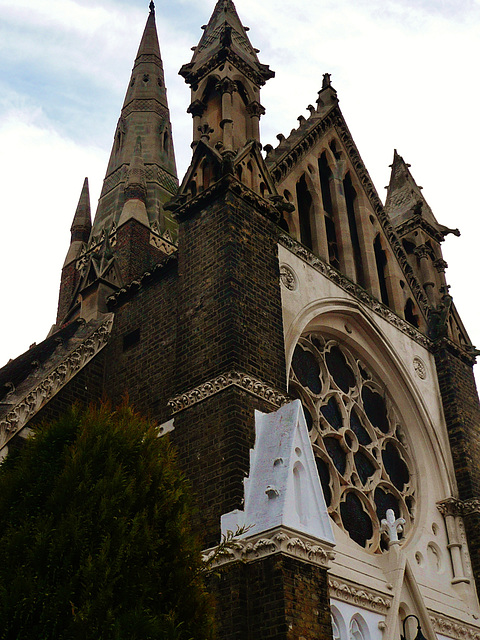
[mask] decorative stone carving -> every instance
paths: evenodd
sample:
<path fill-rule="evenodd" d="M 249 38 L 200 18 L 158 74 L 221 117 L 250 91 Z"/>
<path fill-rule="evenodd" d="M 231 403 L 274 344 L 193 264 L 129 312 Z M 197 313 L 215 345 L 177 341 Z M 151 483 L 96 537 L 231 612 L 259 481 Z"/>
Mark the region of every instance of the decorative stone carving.
<path fill-rule="evenodd" d="M 435 269 L 439 272 L 445 272 L 446 268 L 448 268 L 448 263 L 444 260 L 440 258 L 440 259 L 435 260 L 433 264 L 434 264 Z"/>
<path fill-rule="evenodd" d="M 474 498 L 464 501 L 454 498 L 448 498 L 448 499 L 438 502 L 437 507 L 441 514 L 445 516 L 451 515 L 454 516 L 460 516 L 464 517 L 474 513 L 480 513 L 480 499 Z"/>
<path fill-rule="evenodd" d="M 380 302 L 361 287 L 351 281 L 333 267 L 311 252 L 289 235 L 281 235 L 279 239 L 279 243 L 323 275 L 349 293 L 357 298 L 357 299 L 419 344 L 427 349 L 431 347 L 431 341 L 411 325 L 391 311 L 387 306 Z"/>
<path fill-rule="evenodd" d="M 172 398 L 168 403 L 172 413 L 176 413 L 182 410 L 194 405 L 231 386 L 236 386 L 268 402 L 277 408 L 289 402 L 289 398 L 261 381 L 243 372 L 232 370 L 218 377 L 208 381 L 197 387 L 185 393 Z"/>
<path fill-rule="evenodd" d="M 252 117 L 256 117 L 260 118 L 261 116 L 265 114 L 265 109 L 258 101 L 254 101 L 249 104 L 248 104 L 246 109 L 248 114 Z"/>
<path fill-rule="evenodd" d="M 413 358 L 413 367 L 417 375 L 421 380 L 425 380 L 427 377 L 427 370 L 425 364 L 422 359 L 417 356 Z"/>
<path fill-rule="evenodd" d="M 280 553 L 306 561 L 313 564 L 328 568 L 331 560 L 336 556 L 328 545 L 323 546 L 317 540 L 282 527 L 256 536 L 235 540 L 225 552 L 215 557 L 215 548 L 206 550 L 203 555 L 204 562 L 212 569 L 233 562 L 250 562 L 271 555 Z"/>
<path fill-rule="evenodd" d="M 329 578 L 329 587 L 330 597 L 358 606 L 365 608 L 378 613 L 386 614 L 392 605 L 392 599 L 385 595 L 363 587 L 359 588 L 351 584 L 333 577 Z"/>
<path fill-rule="evenodd" d="M 435 632 L 447 636 L 456 640 L 480 640 L 480 629 L 454 621 L 444 616 L 433 614 L 430 616 Z"/>
<path fill-rule="evenodd" d="M 0 448 L 4 446 L 11 437 L 20 431 L 33 416 L 54 396 L 85 366 L 92 360 L 107 343 L 113 324 L 113 315 L 111 315 L 98 329 L 73 351 L 31 391 L 11 409 L 0 422 Z"/>
<path fill-rule="evenodd" d="M 298 281 L 296 276 L 293 270 L 289 265 L 284 264 L 280 266 L 280 278 L 282 283 L 288 290 L 293 291 L 297 290 L 298 285 Z"/>
<path fill-rule="evenodd" d="M 156 248 L 160 250 L 167 255 L 173 254 L 177 249 L 176 245 L 165 235 L 164 236 L 158 235 L 154 233 L 150 233 L 150 238 L 149 243 Z"/>

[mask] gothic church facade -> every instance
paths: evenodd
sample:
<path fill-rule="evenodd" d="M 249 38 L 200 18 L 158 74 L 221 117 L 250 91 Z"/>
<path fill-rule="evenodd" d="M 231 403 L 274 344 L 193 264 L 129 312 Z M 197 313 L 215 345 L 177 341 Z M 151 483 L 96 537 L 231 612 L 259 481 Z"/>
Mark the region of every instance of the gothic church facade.
<path fill-rule="evenodd" d="M 480 638 L 480 465 L 480 410 L 472 369 L 476 354 L 448 291 L 441 245 L 447 233 L 458 233 L 439 224 L 401 156 L 395 151 L 385 205 L 379 198 L 348 129 L 328 74 L 309 115 L 274 147 L 260 144 L 261 88 L 275 74 L 259 60 L 231 0 L 219 0 L 189 63 L 179 71 L 191 89 L 193 156 L 186 174 L 179 185 L 153 2 L 128 85 L 96 214 L 92 222 L 87 179 L 71 226 L 71 241 L 62 271 L 56 324 L 46 340 L 0 369 L 0 444 L 2 457 L 22 442 L 37 421 L 58 417 L 73 401 L 90 402 L 107 395 L 116 403 L 127 393 L 132 403 L 173 440 L 196 493 L 206 550 L 219 543 L 221 531 L 242 523 L 250 526 L 232 551 L 218 560 L 223 571 L 212 578 L 220 638 L 397 640 L 408 615 L 416 616 L 427 640 L 472 640 Z M 410 617 L 406 640 L 414 640 L 416 619 Z"/>

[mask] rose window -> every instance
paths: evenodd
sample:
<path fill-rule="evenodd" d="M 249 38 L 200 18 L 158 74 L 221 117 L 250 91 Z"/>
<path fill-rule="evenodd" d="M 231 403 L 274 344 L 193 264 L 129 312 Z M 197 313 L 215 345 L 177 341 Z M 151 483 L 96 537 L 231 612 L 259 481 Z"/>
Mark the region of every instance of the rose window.
<path fill-rule="evenodd" d="M 313 332 L 300 338 L 293 355 L 290 377 L 290 393 L 302 401 L 316 459 L 318 471 L 329 513 L 333 519 L 355 542 L 372 552 L 380 552 L 388 547 L 380 532 L 380 523 L 386 516 L 387 509 L 393 509 L 396 518 L 402 517 L 406 520 L 405 531 L 410 527 L 414 516 L 415 494 L 415 477 L 405 438 L 401 419 L 391 398 L 381 381 L 357 358 L 344 346 Z"/>

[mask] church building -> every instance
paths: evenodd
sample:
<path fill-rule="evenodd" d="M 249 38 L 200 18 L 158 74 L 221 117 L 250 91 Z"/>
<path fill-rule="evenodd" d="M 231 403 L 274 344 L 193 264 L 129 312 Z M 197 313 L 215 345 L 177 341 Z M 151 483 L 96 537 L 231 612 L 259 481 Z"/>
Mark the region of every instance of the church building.
<path fill-rule="evenodd" d="M 459 232 L 439 224 L 403 158 L 395 150 L 385 204 L 380 199 L 345 122 L 329 74 L 325 74 L 320 92 L 288 137 L 278 135 L 278 146 L 262 145 L 259 132 L 262 86 L 276 74 L 260 60 L 231 0 L 219 0 L 191 59 L 179 70 L 191 92 L 190 112 L 193 123 L 192 160 L 179 183 L 153 1 L 127 88 L 96 213 L 91 217 L 88 179 L 83 184 L 62 271 L 56 322 L 48 337 L 0 369 L 0 457 L 19 446 L 39 421 L 58 418 L 75 400 L 86 404 L 106 396 L 117 404 L 127 393 L 131 403 L 173 441 L 196 495 L 206 558 L 228 531 L 240 531 L 233 546 L 213 561 L 220 570 L 208 580 L 216 604 L 220 640 L 401 640 L 480 640 L 480 408 L 473 373 L 476 353 L 449 292 L 441 246 L 446 234 Z"/>

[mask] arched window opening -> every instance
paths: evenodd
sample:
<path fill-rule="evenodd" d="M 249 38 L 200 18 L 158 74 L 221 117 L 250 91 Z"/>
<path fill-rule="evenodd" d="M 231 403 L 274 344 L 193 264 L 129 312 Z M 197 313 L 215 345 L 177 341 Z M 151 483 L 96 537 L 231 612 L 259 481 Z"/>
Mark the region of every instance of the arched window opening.
<path fill-rule="evenodd" d="M 285 219 L 284 215 L 283 213 L 278 223 L 279 227 L 288 233 L 290 233 L 290 229 L 288 223 Z"/>
<path fill-rule="evenodd" d="M 409 322 L 414 326 L 418 328 L 419 326 L 419 319 L 417 314 L 415 314 L 415 306 L 411 298 L 408 298 L 404 310 L 404 314 L 405 320 Z"/>
<path fill-rule="evenodd" d="M 330 182 L 332 174 L 327 161 L 326 153 L 324 151 L 318 161 L 323 207 L 325 214 L 325 224 L 328 249 L 328 260 L 331 265 L 338 269 L 340 265 L 339 260 L 339 255 L 337 237 L 333 213 L 333 204 L 331 194 Z"/>
<path fill-rule="evenodd" d="M 169 134 L 168 130 L 165 130 L 163 137 L 163 150 L 166 152 L 168 152 L 169 144 Z"/>
<path fill-rule="evenodd" d="M 357 283 L 363 287 L 365 287 L 365 281 L 360 244 L 356 218 L 356 202 L 357 194 L 355 189 L 353 186 L 350 174 L 348 172 L 343 182 L 344 192 L 348 218 L 349 227 L 354 259 Z"/>
<path fill-rule="evenodd" d="M 381 296 L 381 300 L 385 305 L 389 306 L 390 303 L 388 293 L 386 281 L 386 271 L 387 261 L 386 252 L 383 250 L 379 233 L 374 239 L 374 251 Z"/>
<path fill-rule="evenodd" d="M 197 194 L 197 186 L 195 181 L 193 180 L 189 182 L 188 189 L 192 197 L 195 197 Z"/>
<path fill-rule="evenodd" d="M 311 222 L 311 212 L 313 204 L 312 198 L 307 186 L 305 175 L 304 173 L 296 185 L 297 202 L 299 219 L 301 242 L 310 249 L 313 250 L 313 244 Z"/>
<path fill-rule="evenodd" d="M 261 182 L 260 186 L 260 190 L 262 197 L 265 197 L 265 193 L 267 192 L 267 188 L 264 182 Z"/>
<path fill-rule="evenodd" d="M 236 175 L 239 180 L 243 179 L 242 178 L 242 167 L 241 165 L 237 165 L 236 170 Z"/>
<path fill-rule="evenodd" d="M 203 188 L 206 189 L 215 181 L 214 169 L 210 160 L 206 159 L 202 162 L 203 178 Z"/>
<path fill-rule="evenodd" d="M 331 173 L 325 152 L 324 151 L 318 161 L 323 205 L 324 211 L 331 216 L 333 216 L 333 206 L 330 185 Z"/>
<path fill-rule="evenodd" d="M 411 242 L 403 238 L 402 243 L 403 247 L 407 255 L 413 255 L 414 253 L 415 245 Z"/>

